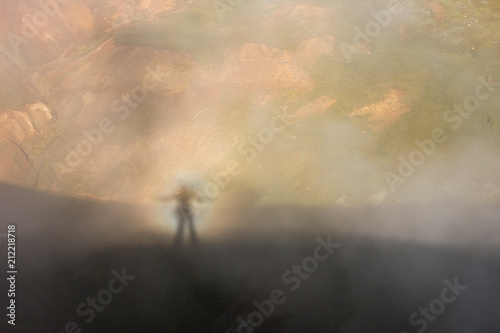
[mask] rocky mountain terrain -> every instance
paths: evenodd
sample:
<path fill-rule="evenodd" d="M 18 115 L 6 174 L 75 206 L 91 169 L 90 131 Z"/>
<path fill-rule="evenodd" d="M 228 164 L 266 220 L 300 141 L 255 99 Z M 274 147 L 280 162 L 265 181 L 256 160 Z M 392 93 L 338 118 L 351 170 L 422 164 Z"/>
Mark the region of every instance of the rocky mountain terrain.
<path fill-rule="evenodd" d="M 244 165 L 244 172 L 232 182 L 257 186 L 265 203 L 284 199 L 308 204 L 377 202 L 452 197 L 497 200 L 500 193 L 498 175 L 498 95 L 498 61 L 500 37 L 495 31 L 497 2 L 405 2 L 392 14 L 382 2 L 267 1 L 231 6 L 222 2 L 129 1 L 2 1 L 2 24 L 0 28 L 2 89 L 0 123 L 2 158 L 0 177 L 3 182 L 72 195 L 141 202 L 184 173 L 205 179 L 220 170 L 229 159 Z M 415 170 L 409 178 L 397 171 L 419 147 L 414 141 L 432 138 L 433 128 L 443 129 L 446 142 L 440 143 L 422 165 L 409 165 Z M 247 163 L 244 143 L 257 135 L 276 113 L 287 123 L 285 132 L 277 134 Z M 468 99 L 482 79 L 489 82 L 487 98 L 470 117 L 453 110 L 455 105 L 476 102 Z"/>

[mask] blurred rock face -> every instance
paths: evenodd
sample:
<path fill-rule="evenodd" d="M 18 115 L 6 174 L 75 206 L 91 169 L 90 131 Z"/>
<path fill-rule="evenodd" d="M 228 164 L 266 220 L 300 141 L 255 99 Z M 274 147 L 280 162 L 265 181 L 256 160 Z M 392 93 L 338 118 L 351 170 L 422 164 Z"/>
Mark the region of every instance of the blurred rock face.
<path fill-rule="evenodd" d="M 53 117 L 48 106 L 41 102 L 34 104 L 26 105 L 23 111 L 8 110 L 0 115 L 0 136 L 4 136 L 10 141 L 18 145 L 28 138 L 35 136 L 36 132 L 52 121 Z"/>
<path fill-rule="evenodd" d="M 384 2 L 265 1 L 230 6 L 220 13 L 211 1 L 190 2 L 158 1 L 35 0 L 22 2 L 4 1 L 0 28 L 1 50 L 0 132 L 12 158 L 6 158 L 3 179 L 41 189 L 133 201 L 146 199 L 183 173 L 195 174 L 207 183 L 234 161 L 243 170 L 226 185 L 255 186 L 265 202 L 289 200 L 310 204 L 367 204 L 403 200 L 432 200 L 457 195 L 468 200 L 469 194 L 495 199 L 500 182 L 494 168 L 499 159 L 494 144 L 500 137 L 498 127 L 497 64 L 499 34 L 489 31 L 482 21 L 497 20 L 493 5 L 463 1 L 454 7 L 449 2 L 406 3 L 389 13 Z M 467 100 L 481 80 L 485 80 L 488 98 L 470 115 L 452 107 Z M 428 142 L 437 128 L 443 130 L 429 157 L 415 142 Z M 15 169 L 16 162 L 37 178 L 26 182 Z M 420 165 L 406 165 L 422 154 L 425 160 Z M 13 161 L 16 153 L 23 154 L 25 162 Z M 388 190 L 390 182 L 397 184 L 397 191 Z"/>
<path fill-rule="evenodd" d="M 61 1 L 50 0 L 40 1 L 30 0 L 21 2 L 8 0 L 2 2 L 2 20 L 4 24 L 1 30 L 4 42 L 4 51 L 11 59 L 27 67 L 33 67 L 57 59 L 70 44 L 79 42 L 92 36 L 95 32 L 95 21 L 90 8 L 82 1 Z"/>

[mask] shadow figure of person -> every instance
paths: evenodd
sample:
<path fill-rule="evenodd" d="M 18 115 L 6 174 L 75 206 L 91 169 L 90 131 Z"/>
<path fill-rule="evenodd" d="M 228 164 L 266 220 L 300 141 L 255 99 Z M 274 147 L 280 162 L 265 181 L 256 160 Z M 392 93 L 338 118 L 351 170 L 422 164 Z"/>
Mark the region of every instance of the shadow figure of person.
<path fill-rule="evenodd" d="M 158 200 L 163 201 L 175 200 L 177 202 L 176 213 L 178 222 L 178 226 L 174 242 L 174 248 L 182 248 L 184 244 L 184 234 L 186 233 L 186 229 L 189 234 L 190 244 L 193 248 L 199 244 L 194 225 L 192 207 L 191 207 L 193 200 L 197 199 L 200 200 L 204 200 L 192 189 L 185 185 L 181 185 L 175 194 L 166 196 L 159 197 Z"/>

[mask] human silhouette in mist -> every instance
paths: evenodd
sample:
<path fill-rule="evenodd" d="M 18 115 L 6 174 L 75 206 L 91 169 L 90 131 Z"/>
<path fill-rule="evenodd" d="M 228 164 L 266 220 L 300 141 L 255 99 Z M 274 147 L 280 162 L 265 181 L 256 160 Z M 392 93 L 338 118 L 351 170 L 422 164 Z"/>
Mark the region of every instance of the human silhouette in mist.
<path fill-rule="evenodd" d="M 193 189 L 188 186 L 183 184 L 181 185 L 176 193 L 172 195 L 164 196 L 157 198 L 161 201 L 166 201 L 174 199 L 177 203 L 176 212 L 178 220 L 178 227 L 174 242 L 174 247 L 182 247 L 184 240 L 185 227 L 188 229 L 190 240 L 190 245 L 194 246 L 198 245 L 198 240 L 194 226 L 192 209 L 191 208 L 192 201 L 195 199 L 202 199 Z"/>

